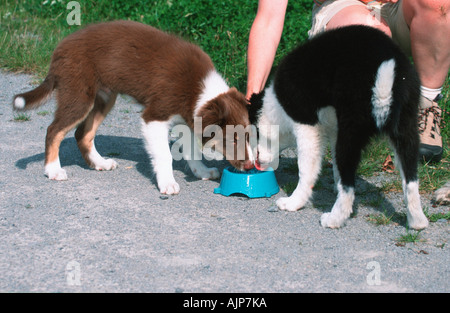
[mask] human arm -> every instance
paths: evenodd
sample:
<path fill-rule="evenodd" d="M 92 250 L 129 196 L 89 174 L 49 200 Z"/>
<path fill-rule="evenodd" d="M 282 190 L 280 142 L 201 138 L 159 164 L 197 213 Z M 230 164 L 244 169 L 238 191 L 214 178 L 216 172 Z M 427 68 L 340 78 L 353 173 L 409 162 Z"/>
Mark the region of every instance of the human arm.
<path fill-rule="evenodd" d="M 248 100 L 253 93 L 258 93 L 263 90 L 273 64 L 275 56 L 280 40 L 283 29 L 285 16 L 288 0 L 259 0 L 257 14 L 251 28 L 248 47 L 247 58 L 248 73 L 247 82 L 247 91 L 246 96 Z"/>

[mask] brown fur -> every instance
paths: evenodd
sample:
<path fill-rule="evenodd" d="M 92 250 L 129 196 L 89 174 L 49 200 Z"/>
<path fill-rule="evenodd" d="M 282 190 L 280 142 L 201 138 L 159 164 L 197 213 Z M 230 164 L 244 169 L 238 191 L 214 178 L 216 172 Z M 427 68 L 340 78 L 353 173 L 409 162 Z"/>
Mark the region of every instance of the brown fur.
<path fill-rule="evenodd" d="M 53 90 L 57 90 L 57 107 L 54 120 L 47 130 L 45 160 L 46 165 L 58 158 L 60 144 L 67 132 L 78 125 L 75 135 L 80 150 L 86 161 L 90 163 L 88 156 L 97 129 L 114 104 L 118 93 L 130 95 L 145 107 L 142 116 L 144 122 L 169 120 L 173 115 L 180 115 L 192 129 L 194 108 L 203 87 L 201 82 L 210 71 L 214 70 L 214 66 L 208 55 L 195 45 L 146 25 L 129 21 L 117 21 L 92 25 L 65 38 L 54 51 L 48 75 L 44 82 L 34 90 L 14 96 L 25 98 L 25 110 L 36 107 L 44 102 L 51 94 Z M 234 88 L 208 102 L 203 112 L 203 127 L 213 123 L 240 124 L 249 125 L 245 97 Z M 235 167 L 242 167 L 243 161 L 229 160 Z"/>

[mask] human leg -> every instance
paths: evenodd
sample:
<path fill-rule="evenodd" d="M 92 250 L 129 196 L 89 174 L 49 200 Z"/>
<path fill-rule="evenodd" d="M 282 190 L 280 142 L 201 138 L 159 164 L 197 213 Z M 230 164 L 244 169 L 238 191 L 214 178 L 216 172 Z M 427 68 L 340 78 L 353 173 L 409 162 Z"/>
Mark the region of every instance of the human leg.
<path fill-rule="evenodd" d="M 409 26 L 410 31 L 411 53 L 422 84 L 422 96 L 419 126 L 421 137 L 420 154 L 422 159 L 426 161 L 439 161 L 442 156 L 442 139 L 440 133 L 440 128 L 441 110 L 436 102 L 440 99 L 440 93 L 448 73 L 450 66 L 450 3 L 445 0 L 411 0 L 402 2 L 405 21 Z"/>

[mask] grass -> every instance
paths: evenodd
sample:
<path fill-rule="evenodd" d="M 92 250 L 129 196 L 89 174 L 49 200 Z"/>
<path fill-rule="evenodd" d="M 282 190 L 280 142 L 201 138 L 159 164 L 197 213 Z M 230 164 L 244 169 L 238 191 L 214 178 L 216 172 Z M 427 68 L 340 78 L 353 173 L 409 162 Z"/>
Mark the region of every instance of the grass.
<path fill-rule="evenodd" d="M 437 222 L 439 220 L 450 220 L 450 212 L 445 213 L 439 212 L 441 213 L 426 214 L 426 215 L 430 222 Z"/>
<path fill-rule="evenodd" d="M 391 214 L 388 214 L 385 210 L 385 212 L 377 214 L 370 214 L 367 218 L 368 221 L 378 226 L 381 225 L 387 225 L 391 224 L 395 213 Z"/>
<path fill-rule="evenodd" d="M 404 235 L 401 235 L 398 239 L 397 237 L 396 243 L 399 245 L 404 245 L 407 243 L 416 243 L 424 241 L 421 237 L 420 235 L 420 231 L 411 231 L 413 232 L 409 232 Z"/>
<path fill-rule="evenodd" d="M 287 194 L 292 194 L 295 189 L 297 185 L 298 181 L 291 181 L 289 182 L 288 182 L 281 187 L 283 191 Z"/>
<path fill-rule="evenodd" d="M 46 116 L 51 114 L 52 113 L 46 110 L 41 111 L 37 112 L 37 115 L 42 116 Z"/>
<path fill-rule="evenodd" d="M 29 121 L 31 120 L 31 116 L 30 114 L 22 113 L 17 113 L 14 117 L 14 121 L 17 122 L 24 122 Z"/>
<path fill-rule="evenodd" d="M 257 1 L 247 0 L 224 0 L 218 1 L 196 0 L 164 0 L 142 1 L 138 0 L 122 1 L 117 0 L 79 1 L 81 8 L 81 26 L 69 25 L 66 19 L 70 11 L 65 7 L 69 1 L 63 0 L 0 0 L 0 68 L 17 72 L 32 73 L 38 82 L 46 76 L 53 50 L 63 37 L 91 23 L 120 19 L 129 19 L 145 23 L 178 35 L 202 47 L 211 57 L 217 68 L 226 78 L 229 84 L 245 92 L 247 71 L 246 64 L 246 53 L 249 31 L 257 10 Z M 289 51 L 299 43 L 306 40 L 311 18 L 312 0 L 289 1 L 283 34 L 277 53 L 274 65 Z M 424 165 L 419 168 L 421 185 L 421 189 L 427 192 L 434 190 L 450 179 L 450 154 L 449 150 L 450 126 L 450 78 L 448 75 L 443 92 L 444 97 L 440 104 L 444 110 L 443 119 L 447 126 L 442 129 L 445 149 L 443 159 L 437 166 Z M 358 174 L 364 176 L 372 176 L 380 172 L 386 156 L 392 153 L 385 139 L 376 139 L 364 153 Z M 398 181 L 393 187 L 402 186 Z"/>

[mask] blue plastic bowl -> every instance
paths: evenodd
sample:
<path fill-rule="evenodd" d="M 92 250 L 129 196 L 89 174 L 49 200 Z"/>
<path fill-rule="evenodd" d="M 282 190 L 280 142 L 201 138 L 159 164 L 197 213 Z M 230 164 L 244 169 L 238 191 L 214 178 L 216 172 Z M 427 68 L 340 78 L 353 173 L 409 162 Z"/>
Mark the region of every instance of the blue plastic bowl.
<path fill-rule="evenodd" d="M 219 187 L 214 189 L 214 193 L 229 196 L 235 194 L 242 194 L 252 198 L 270 197 L 279 192 L 279 187 L 273 169 L 269 167 L 266 171 L 261 171 L 254 169 L 247 171 L 240 171 L 230 166 L 224 169 Z"/>

